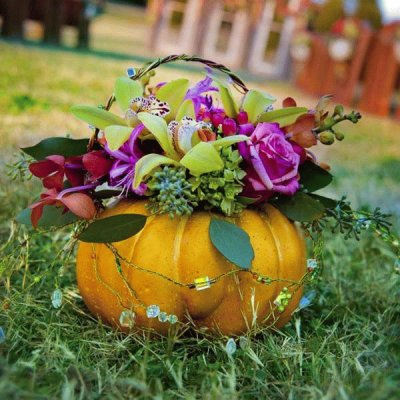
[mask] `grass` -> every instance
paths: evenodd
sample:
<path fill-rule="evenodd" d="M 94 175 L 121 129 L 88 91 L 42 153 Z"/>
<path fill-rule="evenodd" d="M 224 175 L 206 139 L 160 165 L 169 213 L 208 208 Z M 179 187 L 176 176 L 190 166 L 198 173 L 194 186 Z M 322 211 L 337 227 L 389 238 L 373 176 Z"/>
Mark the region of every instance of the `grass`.
<path fill-rule="evenodd" d="M 55 256 L 68 242 L 68 231 L 28 237 L 27 232 L 12 222 L 13 216 L 35 198 L 40 189 L 36 181 L 13 182 L 5 174 L 6 166 L 19 146 L 30 145 L 47 136 L 70 134 L 77 138 L 88 134 L 86 127 L 68 115 L 69 106 L 76 103 L 99 104 L 111 93 L 114 80 L 130 63 L 95 56 L 53 51 L 0 43 L 0 155 L 0 219 L 2 295 L 0 322 L 6 333 L 6 339 L 0 346 L 0 391 L 2 399 L 123 399 L 128 398 L 203 399 L 399 399 L 400 363 L 399 278 L 392 273 L 394 258 L 386 246 L 371 235 L 365 235 L 360 243 L 345 242 L 338 236 L 327 235 L 325 266 L 321 277 L 314 286 L 317 296 L 312 306 L 294 315 L 292 322 L 279 332 L 264 332 L 251 339 L 250 350 L 239 350 L 229 358 L 224 349 L 226 339 L 210 339 L 187 333 L 173 334 L 166 338 L 151 338 L 147 335 L 122 335 L 103 325 L 88 313 L 77 291 L 73 258 Z M 394 121 L 367 116 L 357 127 L 348 127 L 346 140 L 331 149 L 320 151 L 321 158 L 330 163 L 339 179 L 331 191 L 334 196 L 346 190 L 356 205 L 370 207 L 378 205 L 395 214 L 394 223 L 400 215 L 399 188 L 400 145 L 399 124 Z M 275 82 L 260 85 L 282 99 L 287 92 L 299 99 L 305 97 L 287 84 Z M 64 292 L 64 303 L 59 311 L 51 307 L 50 296 L 57 284 Z M 176 78 L 182 71 L 164 68 L 160 73 L 160 80 Z M 188 72 L 190 78 L 199 78 L 196 72 Z M 311 105 L 315 99 L 305 99 Z"/>

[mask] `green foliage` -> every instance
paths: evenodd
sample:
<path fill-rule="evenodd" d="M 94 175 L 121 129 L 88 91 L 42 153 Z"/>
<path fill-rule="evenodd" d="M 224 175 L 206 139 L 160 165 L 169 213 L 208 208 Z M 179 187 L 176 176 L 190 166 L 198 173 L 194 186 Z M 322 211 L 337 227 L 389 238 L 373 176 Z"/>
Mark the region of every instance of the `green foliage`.
<path fill-rule="evenodd" d="M 327 0 L 321 7 L 319 12 L 314 21 L 314 27 L 317 32 L 324 33 L 329 32 L 333 24 L 339 19 L 343 18 L 345 15 L 343 9 L 343 0 Z"/>
<path fill-rule="evenodd" d="M 76 215 L 70 212 L 64 212 L 64 207 L 46 206 L 43 209 L 43 213 L 38 223 L 38 227 L 47 229 L 51 227 L 61 227 L 75 222 L 79 219 Z M 16 219 L 17 222 L 32 227 L 31 220 L 31 209 L 27 208 L 19 213 Z"/>
<path fill-rule="evenodd" d="M 121 214 L 109 217 L 98 219 L 93 222 L 80 233 L 78 237 L 80 241 L 92 243 L 109 243 L 122 241 L 134 235 L 144 228 L 147 217 L 139 214 Z"/>
<path fill-rule="evenodd" d="M 224 168 L 219 171 L 217 171 L 190 178 L 190 182 L 199 202 L 203 202 L 206 209 L 215 209 L 222 212 L 226 215 L 230 216 L 241 212 L 245 207 L 239 200 L 239 195 L 243 189 L 241 181 L 244 177 L 246 173 L 239 166 L 242 160 L 242 158 L 237 150 L 234 150 L 230 147 L 225 147 L 221 149 L 221 157 L 224 163 Z"/>
<path fill-rule="evenodd" d="M 210 238 L 213 244 L 222 255 L 234 264 L 243 269 L 250 269 L 252 261 L 254 258 L 254 251 L 250 242 L 249 236 L 245 231 L 235 224 L 219 219 L 212 218 L 209 228 L 209 232 Z"/>
<path fill-rule="evenodd" d="M 33 146 L 20 149 L 30 156 L 37 160 L 41 160 L 48 156 L 53 155 L 61 155 L 65 157 L 78 156 L 86 153 L 89 141 L 88 139 L 75 139 L 53 137 L 53 138 L 44 139 L 44 140 Z"/>
<path fill-rule="evenodd" d="M 356 15 L 359 18 L 364 21 L 368 21 L 374 29 L 379 29 L 382 25 L 382 18 L 381 14 L 380 9 L 376 1 L 377 0 L 359 0 L 359 6 Z"/>
<path fill-rule="evenodd" d="M 330 184 L 332 182 L 333 176 L 327 171 L 310 161 L 306 161 L 305 163 L 301 165 L 299 169 L 300 179 L 300 183 L 304 189 L 309 192 L 313 192 L 323 188 Z"/>
<path fill-rule="evenodd" d="M 186 180 L 186 170 L 183 168 L 173 168 L 165 166 L 162 170 L 154 173 L 147 183 L 148 188 L 153 194 L 149 201 L 148 208 L 154 214 L 169 214 L 172 219 L 175 216 L 189 215 L 193 212 L 193 208 L 197 205 L 197 201 L 196 197 L 192 192 L 191 184 Z"/>

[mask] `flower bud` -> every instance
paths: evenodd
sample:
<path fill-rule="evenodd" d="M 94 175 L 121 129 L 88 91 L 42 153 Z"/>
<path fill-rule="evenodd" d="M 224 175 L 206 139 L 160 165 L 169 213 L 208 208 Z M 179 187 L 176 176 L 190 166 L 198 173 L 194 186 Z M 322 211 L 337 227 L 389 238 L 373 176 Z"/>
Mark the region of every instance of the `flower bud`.
<path fill-rule="evenodd" d="M 330 145 L 334 143 L 335 139 L 335 137 L 333 133 L 331 132 L 322 132 L 319 136 L 319 138 L 320 142 L 326 145 Z"/>
<path fill-rule="evenodd" d="M 216 110 L 211 113 L 211 121 L 214 127 L 218 127 L 219 125 L 223 123 L 225 116 L 225 112 L 222 110 Z"/>
<path fill-rule="evenodd" d="M 337 116 L 343 117 L 344 113 L 344 109 L 343 105 L 339 105 L 341 104 L 337 105 L 336 104 L 334 111 L 334 116 L 339 115 Z"/>
<path fill-rule="evenodd" d="M 236 134 L 237 126 L 236 122 L 231 118 L 227 118 L 223 121 L 222 125 L 222 129 L 224 136 L 231 136 Z"/>
<path fill-rule="evenodd" d="M 240 112 L 239 112 L 236 119 L 238 124 L 240 125 L 248 123 L 248 116 L 247 112 L 243 111 L 242 111 Z"/>
<path fill-rule="evenodd" d="M 340 141 L 342 141 L 344 138 L 344 134 L 341 132 L 335 132 L 335 138 Z"/>

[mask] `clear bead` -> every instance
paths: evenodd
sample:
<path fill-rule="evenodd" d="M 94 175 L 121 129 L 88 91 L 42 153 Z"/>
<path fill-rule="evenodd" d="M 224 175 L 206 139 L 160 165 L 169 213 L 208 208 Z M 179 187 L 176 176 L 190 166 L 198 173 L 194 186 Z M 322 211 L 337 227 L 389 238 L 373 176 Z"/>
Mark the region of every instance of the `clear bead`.
<path fill-rule="evenodd" d="M 159 321 L 164 323 L 168 321 L 169 319 L 168 314 L 165 312 L 160 312 L 158 316 L 158 319 Z"/>
<path fill-rule="evenodd" d="M 309 271 L 313 271 L 314 270 L 318 267 L 318 263 L 316 259 L 307 259 L 307 268 Z"/>
<path fill-rule="evenodd" d="M 207 276 L 203 277 L 200 277 L 195 279 L 194 281 L 195 289 L 199 291 L 207 289 L 211 287 L 211 283 L 209 277 Z"/>
<path fill-rule="evenodd" d="M 236 352 L 237 348 L 237 347 L 236 343 L 233 338 L 230 338 L 227 342 L 225 348 L 227 354 L 231 356 L 232 355 Z"/>
<path fill-rule="evenodd" d="M 4 330 L 1 326 L 0 328 L 0 344 L 4 342 L 5 342 L 6 338 L 6 335 Z"/>
<path fill-rule="evenodd" d="M 148 318 L 156 318 L 158 317 L 160 313 L 160 309 L 158 305 L 149 305 L 146 310 L 146 314 Z"/>
<path fill-rule="evenodd" d="M 178 317 L 175 315 L 169 315 L 168 318 L 168 320 L 170 324 L 174 324 L 178 322 Z"/>
<path fill-rule="evenodd" d="M 123 310 L 120 315 L 119 322 L 122 327 L 126 327 L 130 328 L 133 327 L 135 320 L 135 313 L 129 310 Z"/>
<path fill-rule="evenodd" d="M 63 299 L 62 291 L 59 289 L 55 289 L 51 296 L 51 299 L 53 307 L 57 309 L 61 307 L 62 303 L 62 297 Z"/>
<path fill-rule="evenodd" d="M 135 68 L 131 67 L 127 69 L 127 76 L 130 78 L 134 77 L 136 75 L 136 71 Z"/>

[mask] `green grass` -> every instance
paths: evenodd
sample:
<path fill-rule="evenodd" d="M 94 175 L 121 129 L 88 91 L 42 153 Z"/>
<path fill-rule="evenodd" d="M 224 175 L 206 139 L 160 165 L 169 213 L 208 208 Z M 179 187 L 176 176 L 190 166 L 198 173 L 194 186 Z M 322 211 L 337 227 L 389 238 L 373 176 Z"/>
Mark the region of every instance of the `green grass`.
<path fill-rule="evenodd" d="M 6 340 L 0 346 L 0 394 L 2 399 L 124 399 L 129 398 L 204 399 L 397 399 L 400 395 L 400 335 L 399 278 L 392 273 L 394 258 L 386 246 L 371 235 L 365 235 L 360 243 L 344 242 L 341 237 L 326 234 L 325 269 L 314 286 L 317 296 L 312 306 L 294 315 L 292 322 L 279 332 L 263 332 L 251 339 L 250 351 L 240 349 L 230 358 L 224 350 L 225 339 L 204 338 L 194 333 L 171 334 L 168 338 L 150 337 L 146 334 L 122 335 L 103 325 L 88 313 L 77 291 L 73 256 L 68 259 L 63 251 L 69 237 L 68 231 L 28 237 L 26 231 L 12 223 L 13 216 L 35 198 L 40 189 L 37 182 L 13 182 L 5 174 L 6 166 L 18 146 L 29 145 L 51 135 L 71 134 L 77 138 L 88 134 L 86 127 L 66 113 L 74 103 L 102 104 L 111 92 L 114 78 L 124 72 L 128 62 L 92 56 L 29 48 L 0 42 L 0 143 L 1 147 L 0 182 L 0 270 L 2 278 L 0 324 L 6 330 Z M 337 196 L 345 189 L 357 206 L 380 206 L 400 217 L 399 188 L 400 144 L 399 123 L 368 116 L 356 127 L 348 127 L 345 141 L 320 152 L 322 158 L 330 163 L 338 179 L 330 193 Z M 288 93 L 308 104 L 314 103 L 285 83 L 274 82 L 261 85 L 282 99 Z M 64 292 L 64 303 L 59 311 L 51 307 L 50 296 L 57 284 Z M 175 78 L 183 71 L 162 69 L 159 80 Z M 198 73 L 188 72 L 190 78 L 198 78 Z M 60 250 L 64 256 L 55 257 Z"/>

